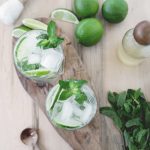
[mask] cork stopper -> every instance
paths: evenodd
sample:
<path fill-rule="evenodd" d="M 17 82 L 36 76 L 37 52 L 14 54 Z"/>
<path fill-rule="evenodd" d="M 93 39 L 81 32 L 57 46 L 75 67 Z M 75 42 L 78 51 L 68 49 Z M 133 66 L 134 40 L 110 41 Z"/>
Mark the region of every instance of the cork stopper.
<path fill-rule="evenodd" d="M 144 45 L 149 45 L 150 43 L 150 22 L 148 21 L 143 21 L 138 24 L 136 26 L 133 33 L 135 39 L 139 44 Z"/>

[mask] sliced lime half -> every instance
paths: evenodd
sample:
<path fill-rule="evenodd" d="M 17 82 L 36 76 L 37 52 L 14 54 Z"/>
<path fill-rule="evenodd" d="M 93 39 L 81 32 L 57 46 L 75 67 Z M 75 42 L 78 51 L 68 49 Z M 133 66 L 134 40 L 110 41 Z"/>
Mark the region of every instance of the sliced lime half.
<path fill-rule="evenodd" d="M 36 29 L 47 30 L 47 24 L 45 24 L 37 20 L 30 18 L 25 18 L 22 22 L 24 25 L 32 29 Z"/>
<path fill-rule="evenodd" d="M 76 18 L 75 14 L 68 10 L 64 9 L 58 9 L 54 10 L 51 14 L 51 18 L 53 19 L 60 20 L 72 23 L 77 24 L 79 23 L 79 21 L 77 17 Z"/>
<path fill-rule="evenodd" d="M 14 28 L 12 32 L 12 36 L 16 38 L 20 38 L 23 34 L 31 30 L 31 28 L 29 28 L 23 25 L 20 26 L 15 28 Z"/>

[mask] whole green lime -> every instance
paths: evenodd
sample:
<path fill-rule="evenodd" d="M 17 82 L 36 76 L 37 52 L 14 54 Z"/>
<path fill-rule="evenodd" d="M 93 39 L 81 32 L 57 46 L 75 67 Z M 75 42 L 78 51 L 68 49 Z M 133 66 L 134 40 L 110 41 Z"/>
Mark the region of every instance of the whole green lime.
<path fill-rule="evenodd" d="M 81 21 L 80 22 L 77 26 L 75 30 L 75 34 L 77 39 L 79 42 L 80 43 L 85 46 L 90 46 L 94 45 L 98 42 L 99 42 L 102 37 L 104 32 L 104 28 L 102 24 L 98 19 L 94 18 L 86 18 L 88 19 L 84 19 Z"/>
<path fill-rule="evenodd" d="M 78 17 L 83 19 L 84 18 L 92 17 L 96 15 L 99 9 L 99 5 L 98 0 L 74 0 L 74 10 L 76 14 Z"/>
<path fill-rule="evenodd" d="M 109 22 L 112 23 L 118 23 L 124 20 L 128 13 L 128 5 L 126 1 L 124 0 L 106 0 L 103 5 L 102 8 L 102 14 L 104 18 L 105 19 Z"/>

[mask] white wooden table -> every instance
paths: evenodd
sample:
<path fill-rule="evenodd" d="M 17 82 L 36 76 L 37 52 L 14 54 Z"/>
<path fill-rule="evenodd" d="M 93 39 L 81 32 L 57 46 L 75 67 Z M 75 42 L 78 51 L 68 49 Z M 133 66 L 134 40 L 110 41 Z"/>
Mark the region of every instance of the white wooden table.
<path fill-rule="evenodd" d="M 108 90 L 125 90 L 128 88 L 137 88 L 141 87 L 145 94 L 150 100 L 150 94 L 149 90 L 150 86 L 150 61 L 148 60 L 138 67 L 131 68 L 127 67 L 120 63 L 116 55 L 116 51 L 118 47 L 125 32 L 129 29 L 133 27 L 140 21 L 145 19 L 150 20 L 150 0 L 128 0 L 129 6 L 129 14 L 125 21 L 120 24 L 116 25 L 112 25 L 105 22 L 106 26 L 106 32 L 104 37 L 102 41 L 98 44 L 94 50 L 91 48 L 84 48 L 79 46 L 75 44 L 75 46 L 79 51 L 81 57 L 87 68 L 88 72 L 96 86 L 99 97 L 106 99 L 106 94 Z M 31 99 L 24 90 L 19 81 L 16 74 L 13 64 L 12 57 L 11 38 L 11 34 L 12 26 L 7 26 L 0 24 L 0 150 L 30 150 L 31 148 L 26 146 L 22 144 L 19 138 L 21 132 L 24 128 L 28 127 L 32 127 L 33 122 L 32 111 L 33 113 L 32 101 Z M 60 137 L 49 123 L 43 113 L 39 110 L 40 143 L 42 150 L 71 150 L 71 147 Z M 48 17 L 51 11 L 56 8 L 71 8 L 71 0 L 29 0 L 23 13 L 17 23 L 18 25 L 23 17 Z M 103 138 L 99 139 L 105 143 L 111 139 L 113 135 L 110 135 L 111 131 L 112 124 L 108 118 L 104 126 L 108 126 L 107 130 L 102 130 L 100 134 L 108 134 L 107 139 L 102 137 Z M 63 29 L 73 42 L 74 39 L 73 34 L 73 26 L 68 24 L 64 23 L 64 29 Z M 111 150 L 111 147 L 108 145 L 102 145 L 103 150 Z M 0 0 L 0 4 L 5 1 L 6 0 Z M 107 99 L 105 102 L 100 105 L 107 104 Z M 100 4 L 103 2 L 100 0 Z M 102 76 L 103 80 L 100 80 Z"/>

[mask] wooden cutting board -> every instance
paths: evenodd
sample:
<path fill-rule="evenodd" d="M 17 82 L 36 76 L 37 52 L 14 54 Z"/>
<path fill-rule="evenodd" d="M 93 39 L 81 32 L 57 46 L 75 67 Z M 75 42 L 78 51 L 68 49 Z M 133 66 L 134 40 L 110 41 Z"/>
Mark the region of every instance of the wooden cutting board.
<path fill-rule="evenodd" d="M 49 119 L 46 112 L 45 106 L 45 102 L 47 95 L 49 91 L 54 85 L 58 83 L 58 80 L 72 79 L 81 79 L 88 80 L 89 85 L 93 88 L 95 92 L 94 87 L 81 60 L 79 56 L 78 55 L 77 51 L 73 46 L 70 40 L 65 36 L 60 29 L 59 27 L 58 30 L 58 34 L 60 34 L 65 40 L 63 44 L 64 53 L 65 57 L 64 72 L 64 74 L 59 77 L 57 81 L 54 82 L 49 84 L 48 83 L 41 87 L 39 86 L 34 82 L 28 79 L 23 76 L 16 70 L 19 78 L 24 88 L 36 103 L 37 102 L 40 107 L 47 117 Z M 62 129 L 60 129 L 56 128 L 56 129 L 61 136 L 71 145 L 74 150 L 97 150 L 101 149 L 100 146 L 100 126 L 99 121 L 100 121 L 98 109 L 95 117 L 90 124 L 83 128 L 79 129 L 75 131 L 69 131 Z M 39 20 L 47 24 L 48 20 L 49 19 L 41 18 Z M 17 39 L 13 39 L 13 48 L 15 44 Z M 99 101 L 97 98 L 98 103 L 99 105 Z"/>

